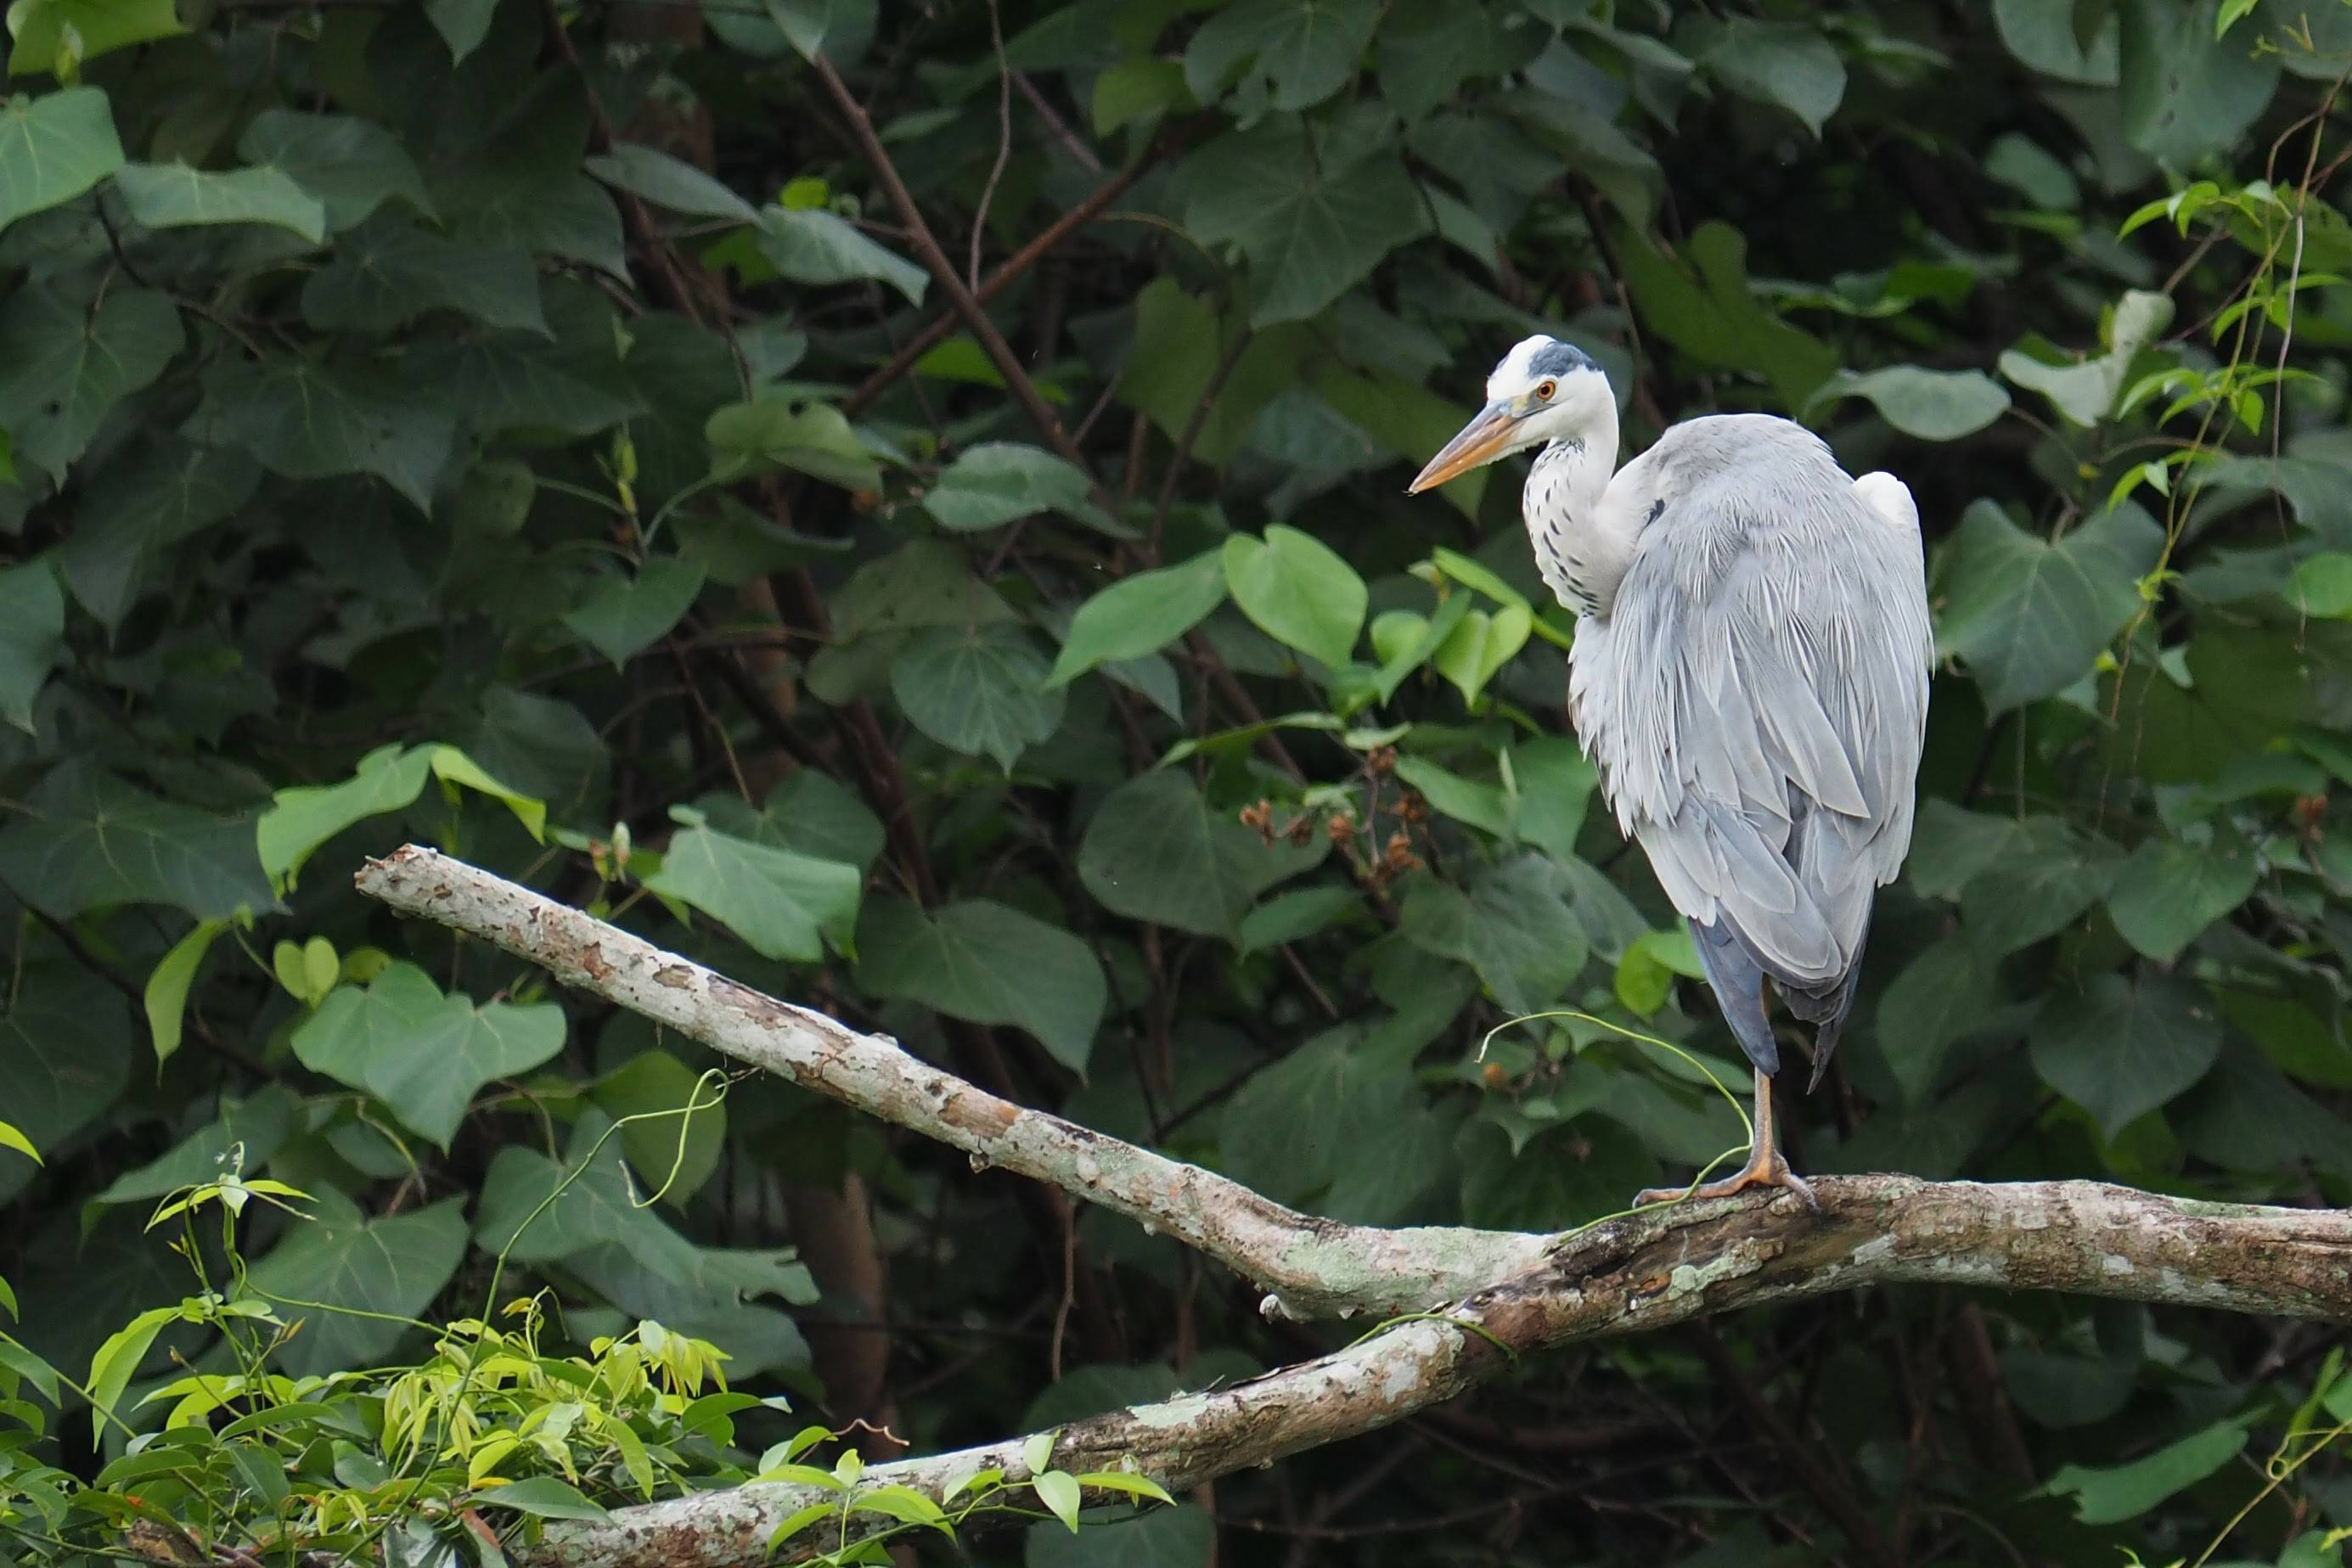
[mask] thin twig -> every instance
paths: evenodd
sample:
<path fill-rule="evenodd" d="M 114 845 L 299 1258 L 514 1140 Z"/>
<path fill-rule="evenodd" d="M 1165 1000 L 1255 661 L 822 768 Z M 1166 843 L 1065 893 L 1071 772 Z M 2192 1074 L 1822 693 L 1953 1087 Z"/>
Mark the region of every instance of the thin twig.
<path fill-rule="evenodd" d="M 863 109 L 830 62 L 820 54 L 810 63 L 845 120 L 850 134 L 887 196 L 906 225 L 918 255 L 1048 445 L 1087 477 L 1097 503 L 1108 511 L 1115 504 L 1016 355 L 944 253 Z"/>
<path fill-rule="evenodd" d="M 1010 156 L 1012 138 L 1010 106 L 1012 74 L 1005 56 L 999 0 L 988 0 L 991 39 L 1000 72 L 1000 136 L 995 160 L 976 206 L 970 242 L 969 287 L 976 293 L 981 288 L 980 255 L 989 211 Z"/>

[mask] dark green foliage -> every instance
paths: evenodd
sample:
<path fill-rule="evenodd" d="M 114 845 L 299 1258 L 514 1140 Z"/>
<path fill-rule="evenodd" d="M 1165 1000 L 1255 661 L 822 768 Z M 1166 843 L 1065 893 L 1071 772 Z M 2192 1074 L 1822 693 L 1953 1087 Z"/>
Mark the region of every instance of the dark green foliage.
<path fill-rule="evenodd" d="M 70 1487 L 111 1461 L 193 1527 L 393 1485 L 363 1418 L 413 1366 L 486 1354 L 479 1324 L 435 1347 L 422 1329 L 545 1291 L 541 1317 L 492 1322 L 598 1384 L 553 1447 L 433 1470 L 436 1505 L 504 1475 L 517 1512 L 555 1519 L 797 1460 L 791 1427 L 884 1418 L 926 1452 L 1304 1356 L 1331 1335 L 1265 1324 L 1234 1281 L 1121 1221 L 1055 1214 L 952 1155 L 756 1079 L 723 1085 L 699 1050 L 564 996 L 497 953 L 387 919 L 349 889 L 360 856 L 428 841 L 1034 1103 L 1353 1221 L 1554 1228 L 1589 1221 L 1735 1146 L 1742 1069 L 1641 855 L 1625 852 L 1562 712 L 1571 622 L 1536 580 L 1510 465 L 1412 501 L 1401 487 L 1477 404 L 1487 366 L 1530 330 L 1574 339 L 1611 371 L 1635 449 L 1670 421 L 1720 409 L 1785 413 L 1918 495 L 1940 652 L 1915 853 L 1881 901 L 1854 1027 L 1822 1094 L 1783 1103 L 1798 1167 L 2009 1180 L 2076 1176 L 2281 1205 L 2352 1203 L 2352 834 L 2334 794 L 2352 785 L 2351 225 L 2332 203 L 2352 10 L 2256 0 L 1611 6 L 1577 0 L 1036 0 L 897 7 L 859 0 L 271 5 L 18 0 L 0 120 L 0 905 L 15 936 L 0 1015 L 0 1314 L 1 1555 L 43 1554 Z M 1895 1562 L 2193 1560 L 2267 1484 L 2251 1459 L 2319 1451 L 2251 1510 L 2216 1560 L 2331 1563 L 2352 1490 L 2327 1437 L 2352 1411 L 2320 1331 L 1927 1286 L 1724 1323 L 1720 1349 L 1670 1336 L 1537 1367 L 1473 1404 L 1134 1523 L 977 1546 L 1036 1563 L 1864 1562 L 1836 1519 L 1868 1517 Z M 369 1373 L 281 1436 L 125 1447 L 51 1366 L 141 1427 L 277 1328 L 301 1318 L 278 1371 Z M 177 1192 L 226 1180 L 301 1188 L 301 1219 L 238 1185 L 244 1286 L 205 1299 L 144 1219 Z M 971 331 L 824 76 L 836 71 L 1006 355 Z M 652 1398 L 646 1377 L 700 1375 L 698 1339 L 798 1409 Z M 1748 1441 L 1731 1365 L 1815 1448 L 1809 1469 Z M 417 1512 L 389 1546 L 421 1565 L 475 1547 Z"/>

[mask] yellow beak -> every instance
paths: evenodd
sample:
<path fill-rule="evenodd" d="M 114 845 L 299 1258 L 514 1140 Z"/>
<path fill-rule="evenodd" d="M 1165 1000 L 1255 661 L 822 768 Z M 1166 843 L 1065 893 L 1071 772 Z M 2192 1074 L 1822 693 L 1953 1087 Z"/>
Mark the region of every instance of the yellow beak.
<path fill-rule="evenodd" d="M 1474 468 L 1494 461 L 1509 451 L 1521 420 L 1504 401 L 1490 402 L 1433 457 L 1408 486 L 1408 494 L 1417 494 L 1454 478 Z"/>

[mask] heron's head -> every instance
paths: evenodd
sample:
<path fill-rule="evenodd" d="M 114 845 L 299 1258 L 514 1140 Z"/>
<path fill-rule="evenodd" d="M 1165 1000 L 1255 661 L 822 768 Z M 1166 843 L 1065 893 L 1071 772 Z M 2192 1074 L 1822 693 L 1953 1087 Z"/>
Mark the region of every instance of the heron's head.
<path fill-rule="evenodd" d="M 1512 347 L 1486 381 L 1486 406 L 1430 461 L 1407 489 L 1415 494 L 1511 454 L 1556 440 L 1578 442 L 1606 421 L 1613 448 L 1615 402 L 1604 374 L 1590 356 L 1572 345 L 1538 334 Z M 1613 465 L 1614 450 L 1605 455 Z"/>

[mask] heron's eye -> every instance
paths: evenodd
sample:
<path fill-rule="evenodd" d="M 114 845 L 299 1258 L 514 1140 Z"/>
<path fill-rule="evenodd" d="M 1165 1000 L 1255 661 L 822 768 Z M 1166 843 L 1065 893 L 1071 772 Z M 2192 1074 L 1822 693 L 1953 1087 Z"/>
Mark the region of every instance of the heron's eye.
<path fill-rule="evenodd" d="M 1548 402 L 1555 396 L 1558 389 L 1557 382 L 1550 380 L 1546 380 L 1540 383 L 1537 389 L 1538 398 Z"/>

